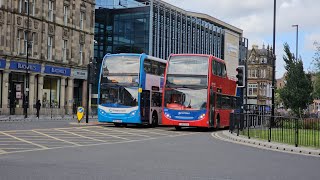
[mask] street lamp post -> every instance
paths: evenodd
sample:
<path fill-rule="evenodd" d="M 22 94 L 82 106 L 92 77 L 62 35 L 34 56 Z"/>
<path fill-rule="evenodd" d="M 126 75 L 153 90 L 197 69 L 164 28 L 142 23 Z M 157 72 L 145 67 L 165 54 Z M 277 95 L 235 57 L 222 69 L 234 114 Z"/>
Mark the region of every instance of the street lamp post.
<path fill-rule="evenodd" d="M 91 71 L 92 61 L 90 58 L 90 61 L 88 65 L 87 66 L 87 89 L 86 98 L 87 96 L 86 101 L 86 123 L 88 123 L 89 119 L 89 98 L 90 94 L 89 89 L 90 89 L 90 85 Z"/>
<path fill-rule="evenodd" d="M 274 0 L 274 9 L 273 26 L 273 59 L 273 68 L 272 85 L 272 104 L 271 119 L 272 123 L 268 123 L 270 124 L 269 131 L 269 136 L 268 140 L 270 143 L 271 139 L 271 128 L 273 121 L 274 123 L 275 109 L 275 79 L 276 73 L 275 75 L 276 65 L 276 59 L 275 52 L 276 46 L 275 48 L 276 42 L 276 9 L 276 0 Z"/>
<path fill-rule="evenodd" d="M 24 114 L 25 114 L 24 118 L 27 118 L 28 116 L 28 108 L 29 104 L 28 100 L 29 96 L 29 47 L 30 49 L 29 40 L 29 32 L 30 10 L 30 0 L 28 0 L 27 13 L 27 24 L 26 39 L 27 43 L 26 54 L 26 83 L 25 88 L 24 105 Z"/>
<path fill-rule="evenodd" d="M 292 27 L 296 27 L 296 57 L 295 55 L 297 61 L 298 59 L 298 37 L 299 29 L 299 25 L 292 25 Z"/>

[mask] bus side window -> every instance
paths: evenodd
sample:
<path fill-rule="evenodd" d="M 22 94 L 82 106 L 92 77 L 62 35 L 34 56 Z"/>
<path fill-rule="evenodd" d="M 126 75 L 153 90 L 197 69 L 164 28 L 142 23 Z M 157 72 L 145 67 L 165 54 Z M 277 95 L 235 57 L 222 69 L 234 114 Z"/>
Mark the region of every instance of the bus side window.
<path fill-rule="evenodd" d="M 226 65 L 225 64 L 221 64 L 221 71 L 222 77 L 226 77 Z"/>
<path fill-rule="evenodd" d="M 151 70 L 151 74 L 155 75 L 159 75 L 159 62 L 155 61 L 153 61 L 152 64 Z"/>
<path fill-rule="evenodd" d="M 221 69 L 221 63 L 217 62 L 216 65 L 217 63 L 217 74 L 218 76 L 222 76 Z"/>
<path fill-rule="evenodd" d="M 160 107 L 161 105 L 161 93 L 157 92 L 153 92 L 152 95 L 152 106 L 155 107 Z"/>
<path fill-rule="evenodd" d="M 151 73 L 151 61 L 149 59 L 145 59 L 144 62 L 144 69 L 145 73 Z"/>
<path fill-rule="evenodd" d="M 165 70 L 166 68 L 166 64 L 164 63 L 160 63 L 160 76 L 164 76 Z"/>
<path fill-rule="evenodd" d="M 219 67 L 219 63 L 215 61 L 214 74 L 218 76 L 220 74 L 218 73 L 219 71 L 218 72 Z"/>
<path fill-rule="evenodd" d="M 223 95 L 219 94 L 217 96 L 217 108 L 221 108 L 222 102 L 222 96 Z"/>
<path fill-rule="evenodd" d="M 216 75 L 215 68 L 216 70 L 216 61 L 212 60 L 212 74 L 215 75 Z"/>

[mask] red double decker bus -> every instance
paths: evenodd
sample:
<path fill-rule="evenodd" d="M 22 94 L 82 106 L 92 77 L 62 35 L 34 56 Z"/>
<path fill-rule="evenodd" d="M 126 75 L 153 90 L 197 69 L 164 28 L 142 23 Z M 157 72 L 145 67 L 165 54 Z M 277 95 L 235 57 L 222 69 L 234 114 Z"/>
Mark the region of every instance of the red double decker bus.
<path fill-rule="evenodd" d="M 163 90 L 163 98 L 162 105 L 163 109 L 162 114 L 162 124 L 165 125 L 173 126 L 177 129 L 181 129 L 181 127 L 193 127 L 220 128 L 229 126 L 230 114 L 237 107 L 238 99 L 236 96 L 236 81 L 229 79 L 227 75 L 226 66 L 224 61 L 211 55 L 185 54 L 174 54 L 169 57 L 165 78 L 165 82 Z"/>

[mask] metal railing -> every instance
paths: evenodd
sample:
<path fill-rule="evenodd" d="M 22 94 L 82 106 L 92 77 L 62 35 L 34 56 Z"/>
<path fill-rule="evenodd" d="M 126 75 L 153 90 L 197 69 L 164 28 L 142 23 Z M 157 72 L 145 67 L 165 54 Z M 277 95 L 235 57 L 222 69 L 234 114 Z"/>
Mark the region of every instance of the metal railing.
<path fill-rule="evenodd" d="M 320 119 L 316 118 L 302 118 L 288 117 L 276 116 L 272 117 L 271 115 L 265 114 L 260 115 L 251 113 L 241 113 L 237 114 L 230 114 L 230 132 L 235 133 L 239 136 L 240 135 L 247 136 L 245 137 L 264 140 L 268 140 L 270 142 L 277 142 L 294 145 L 297 147 L 300 146 L 309 146 L 313 147 L 320 148 Z"/>

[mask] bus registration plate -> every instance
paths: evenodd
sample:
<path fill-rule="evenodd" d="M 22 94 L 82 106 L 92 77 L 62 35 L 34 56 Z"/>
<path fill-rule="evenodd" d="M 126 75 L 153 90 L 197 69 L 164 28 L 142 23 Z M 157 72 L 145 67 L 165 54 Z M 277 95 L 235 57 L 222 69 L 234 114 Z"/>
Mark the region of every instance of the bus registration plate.
<path fill-rule="evenodd" d="M 189 123 L 179 123 L 179 126 L 189 126 Z"/>
<path fill-rule="evenodd" d="M 113 120 L 114 123 L 122 123 L 122 120 Z"/>

